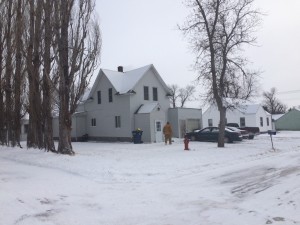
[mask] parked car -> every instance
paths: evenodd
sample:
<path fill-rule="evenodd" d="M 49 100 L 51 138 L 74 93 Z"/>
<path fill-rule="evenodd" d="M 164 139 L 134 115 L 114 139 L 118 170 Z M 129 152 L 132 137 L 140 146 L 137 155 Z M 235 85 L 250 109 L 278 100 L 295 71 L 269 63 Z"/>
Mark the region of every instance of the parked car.
<path fill-rule="evenodd" d="M 233 127 L 227 126 L 225 127 L 233 131 L 240 132 L 241 132 L 243 139 L 252 139 L 254 138 L 254 134 L 250 133 L 246 130 L 240 129 L 236 127 Z"/>
<path fill-rule="evenodd" d="M 217 127 L 207 127 L 200 130 L 195 130 L 197 131 L 187 133 L 186 136 L 192 141 L 214 141 L 212 142 L 218 141 L 219 133 L 219 128 Z M 234 141 L 241 141 L 243 138 L 241 132 L 237 131 L 233 131 L 227 128 L 225 128 L 225 133 L 224 142 L 227 143 L 231 143 Z"/>
<path fill-rule="evenodd" d="M 237 123 L 227 123 L 226 126 L 231 127 L 236 127 L 236 128 L 248 131 L 249 133 L 254 135 L 256 134 L 260 134 L 260 130 L 259 127 L 239 127 L 239 124 Z"/>

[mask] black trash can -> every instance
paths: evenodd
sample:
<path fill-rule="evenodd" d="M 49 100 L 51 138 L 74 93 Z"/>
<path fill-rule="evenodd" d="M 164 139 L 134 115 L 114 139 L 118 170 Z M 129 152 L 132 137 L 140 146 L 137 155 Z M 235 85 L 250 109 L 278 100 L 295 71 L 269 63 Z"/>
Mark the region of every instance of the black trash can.
<path fill-rule="evenodd" d="M 133 142 L 134 144 L 138 144 L 143 143 L 142 140 L 142 135 L 143 131 L 139 130 L 134 130 L 136 131 L 132 131 L 132 134 L 133 138 L 132 136 Z"/>

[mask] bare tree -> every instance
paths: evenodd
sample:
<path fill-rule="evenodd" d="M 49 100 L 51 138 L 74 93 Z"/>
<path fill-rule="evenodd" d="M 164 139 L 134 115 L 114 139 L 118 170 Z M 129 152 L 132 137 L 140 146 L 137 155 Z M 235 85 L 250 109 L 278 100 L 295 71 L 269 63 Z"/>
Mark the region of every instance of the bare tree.
<path fill-rule="evenodd" d="M 21 117 L 22 105 L 21 100 L 22 90 L 21 92 L 22 86 L 22 82 L 23 78 L 22 73 L 22 63 L 23 65 L 22 54 L 23 42 L 22 38 L 23 28 L 23 10 L 24 6 L 22 0 L 18 0 L 17 2 L 16 9 L 16 17 L 15 44 L 15 63 L 14 84 L 14 130 L 16 143 L 21 147 L 20 141 L 21 129 Z"/>
<path fill-rule="evenodd" d="M 188 85 L 184 88 L 180 88 L 178 85 L 174 84 L 169 86 L 168 86 L 170 90 L 170 94 L 169 98 L 171 102 L 172 107 L 175 108 L 179 106 L 179 107 L 183 108 L 185 104 L 187 101 L 191 101 L 195 92 L 195 86 L 191 85 Z"/>
<path fill-rule="evenodd" d="M 12 33 L 13 27 L 12 29 L 13 17 L 13 5 L 12 1 L 8 1 L 6 6 L 7 8 L 7 17 L 5 33 L 5 37 L 6 41 L 5 42 L 6 46 L 5 63 L 5 82 L 4 86 L 5 94 L 5 120 L 4 122 L 6 130 L 6 142 L 8 146 L 15 146 L 13 131 L 13 88 L 12 84 L 13 76 L 13 45 L 12 47 L 13 41 L 12 42 L 13 37 Z"/>
<path fill-rule="evenodd" d="M 29 104 L 28 108 L 29 116 L 29 126 L 27 140 L 27 148 L 37 148 L 41 149 L 44 148 L 42 123 L 41 90 L 40 84 L 41 78 L 40 74 L 41 68 L 41 37 L 42 15 L 42 1 L 28 0 L 29 4 L 29 25 L 28 32 L 29 34 L 28 39 L 26 56 L 29 91 Z"/>
<path fill-rule="evenodd" d="M 0 3 L 0 11 L 2 12 L 0 15 L 0 144 L 3 145 L 6 143 L 5 132 L 5 123 L 4 125 L 5 117 L 5 113 L 4 94 L 4 72 L 3 74 L 4 68 L 4 57 L 5 59 L 4 52 L 5 34 L 4 30 L 4 26 L 3 21 L 5 20 L 5 16 L 4 12 L 5 12 L 4 2 L 2 0 Z"/>
<path fill-rule="evenodd" d="M 54 38 L 53 24 L 50 20 L 54 18 L 53 9 L 54 5 L 52 0 L 43 0 L 44 22 L 44 43 L 43 66 L 43 73 L 42 84 L 43 100 L 42 104 L 43 114 L 43 122 L 44 148 L 48 151 L 56 152 L 54 143 L 53 138 L 52 116 L 53 96 L 53 90 L 56 85 L 55 81 L 57 76 L 53 75 L 51 78 L 51 66 L 53 55 L 51 52 Z"/>
<path fill-rule="evenodd" d="M 58 152 L 62 154 L 74 154 L 71 143 L 72 115 L 75 111 L 79 100 L 90 80 L 92 73 L 96 67 L 100 53 L 101 46 L 101 42 L 99 25 L 94 21 L 92 19 L 94 8 L 94 1 L 90 0 L 70 0 L 62 1 L 56 0 L 55 3 L 56 20 L 55 25 L 55 30 L 57 45 L 57 53 L 56 57 L 59 75 L 59 88 L 58 92 L 59 98 L 59 139 Z"/>
<path fill-rule="evenodd" d="M 275 87 L 272 87 L 269 92 L 263 92 L 263 98 L 264 98 L 263 102 L 263 106 L 265 110 L 271 114 L 282 114 L 286 112 L 287 110 L 287 106 L 280 102 L 276 97 L 277 91 Z"/>
<path fill-rule="evenodd" d="M 256 90 L 257 72 L 248 70 L 247 69 L 248 60 L 242 56 L 241 51 L 244 45 L 251 45 L 255 43 L 256 39 L 253 35 L 260 21 L 260 14 L 258 10 L 253 9 L 253 4 L 254 0 L 187 0 L 187 6 L 191 8 L 191 13 L 186 22 L 180 29 L 189 37 L 189 41 L 196 55 L 195 69 L 199 72 L 198 78 L 202 83 L 206 90 L 206 100 L 211 104 L 216 104 L 220 114 L 220 130 L 218 143 L 218 147 L 224 147 L 225 121 L 227 108 L 237 106 L 241 99 L 246 100 L 253 96 Z"/>
<path fill-rule="evenodd" d="M 191 101 L 193 97 L 193 95 L 195 92 L 196 91 L 195 86 L 191 85 L 188 85 L 184 88 L 179 89 L 179 96 L 180 106 L 182 109 L 187 101 Z"/>
<path fill-rule="evenodd" d="M 176 108 L 177 106 L 177 100 L 179 96 L 179 86 L 175 84 L 173 84 L 169 86 L 168 87 L 170 91 L 170 95 L 169 98 L 171 102 L 173 108 Z"/>

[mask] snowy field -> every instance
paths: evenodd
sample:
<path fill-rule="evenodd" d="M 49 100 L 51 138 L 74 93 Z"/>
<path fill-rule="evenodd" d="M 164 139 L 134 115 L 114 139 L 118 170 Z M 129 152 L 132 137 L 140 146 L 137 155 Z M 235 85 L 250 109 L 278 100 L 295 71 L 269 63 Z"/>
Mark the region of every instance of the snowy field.
<path fill-rule="evenodd" d="M 227 144 L 225 148 L 217 148 L 215 143 L 190 142 L 191 151 L 184 151 L 183 141 L 179 138 L 171 145 L 164 146 L 164 143 L 152 144 L 114 143 L 73 143 L 76 156 L 57 155 L 36 150 L 0 147 L 0 225 L 161 225 L 262 225 L 266 224 L 281 225 L 289 225 L 300 224 L 300 132 L 285 132 L 279 133 L 273 137 L 275 152 L 271 147 L 270 137 L 266 134 L 257 136 L 252 140 L 245 140 L 239 143 Z"/>

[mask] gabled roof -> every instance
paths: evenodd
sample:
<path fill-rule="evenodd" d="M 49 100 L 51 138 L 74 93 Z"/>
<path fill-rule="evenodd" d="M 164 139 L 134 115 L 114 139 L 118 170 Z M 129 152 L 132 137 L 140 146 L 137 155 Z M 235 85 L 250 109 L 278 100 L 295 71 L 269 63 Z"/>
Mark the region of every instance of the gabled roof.
<path fill-rule="evenodd" d="M 162 85 L 166 91 L 166 92 L 170 92 L 167 86 L 160 76 L 157 71 L 152 64 L 148 65 L 140 68 L 129 71 L 123 72 L 114 71 L 105 69 L 101 69 L 94 83 L 90 93 L 89 94 L 88 98 L 91 97 L 95 90 L 98 84 L 100 79 L 102 76 L 106 76 L 113 86 L 117 92 L 119 94 L 134 93 L 134 89 L 135 87 L 145 74 L 151 69 L 152 69 L 155 75 Z"/>
<path fill-rule="evenodd" d="M 233 109 L 233 108 L 227 110 L 231 110 L 232 111 L 237 110 L 244 114 L 256 114 L 260 107 L 263 107 L 259 104 L 242 104 L 244 105 L 239 105 L 238 107 Z M 211 105 L 215 107 L 217 108 L 216 104 Z"/>
<path fill-rule="evenodd" d="M 247 105 L 241 106 L 237 109 L 240 111 L 245 114 L 256 114 L 259 109 L 262 106 L 259 104 L 255 104 L 251 105 Z"/>

